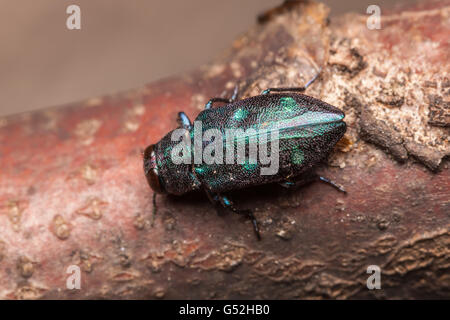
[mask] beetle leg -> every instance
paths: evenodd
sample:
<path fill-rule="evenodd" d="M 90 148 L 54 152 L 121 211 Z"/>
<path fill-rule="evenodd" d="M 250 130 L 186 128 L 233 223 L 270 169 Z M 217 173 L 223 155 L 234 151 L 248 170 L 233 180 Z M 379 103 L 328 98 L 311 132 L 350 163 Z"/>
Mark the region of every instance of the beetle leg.
<path fill-rule="evenodd" d="M 284 181 L 278 182 L 279 185 L 287 189 L 300 187 L 312 182 L 316 180 L 316 178 L 311 176 L 306 176 L 308 177 L 303 177 L 295 181 L 293 181 L 289 179 L 285 179 Z"/>
<path fill-rule="evenodd" d="M 345 194 L 347 193 L 345 189 L 338 185 L 333 181 L 327 178 L 321 176 L 317 176 L 319 180 L 326 183 L 330 185 L 339 191 L 345 193 Z"/>
<path fill-rule="evenodd" d="M 151 226 L 155 225 L 154 224 L 154 223 L 156 216 L 157 209 L 156 204 L 156 192 L 153 193 L 152 201 L 153 205 L 152 212 L 152 217 Z"/>
<path fill-rule="evenodd" d="M 302 92 L 306 90 L 319 76 L 321 72 L 321 69 L 319 69 L 318 73 L 302 87 L 289 87 L 273 88 L 269 88 L 263 91 L 262 91 L 261 95 L 270 94 L 268 93 L 275 92 Z"/>
<path fill-rule="evenodd" d="M 279 182 L 278 184 L 283 187 L 286 188 L 291 188 L 296 186 L 296 183 L 288 180 L 284 180 L 286 181 Z"/>
<path fill-rule="evenodd" d="M 239 89 L 237 83 L 234 89 L 232 97 L 228 99 L 229 98 L 224 98 L 218 97 L 212 98 L 206 103 L 205 108 L 205 109 L 209 109 L 213 107 L 213 103 L 216 102 L 230 103 L 234 102 L 237 98 Z"/>
<path fill-rule="evenodd" d="M 228 209 L 237 214 L 243 215 L 249 218 L 252 222 L 254 231 L 259 241 L 261 238 L 258 223 L 252 211 L 250 210 L 239 210 L 235 208 L 233 202 L 225 196 L 218 195 L 219 199 L 219 200 L 224 207 Z"/>
<path fill-rule="evenodd" d="M 307 171 L 309 172 L 306 172 L 302 175 L 297 177 L 293 177 L 290 175 L 284 178 L 284 180 L 280 182 L 278 182 L 279 185 L 285 188 L 293 188 L 300 187 L 307 184 L 317 180 L 318 177 L 316 173 L 311 171 Z"/>
<path fill-rule="evenodd" d="M 209 109 L 212 108 L 214 102 L 220 102 L 229 103 L 231 102 L 230 99 L 225 98 L 215 97 L 216 98 L 212 98 L 206 103 L 205 108 L 205 109 Z"/>
<path fill-rule="evenodd" d="M 190 120 L 187 115 L 183 112 L 179 112 L 178 114 L 177 121 L 181 127 L 189 130 L 192 128 L 192 124 Z"/>
<path fill-rule="evenodd" d="M 342 187 L 336 184 L 336 183 L 329 179 L 318 175 L 314 173 L 312 174 L 301 177 L 298 181 L 292 181 L 288 179 L 286 179 L 283 181 L 278 183 L 283 187 L 288 188 L 298 187 L 314 181 L 320 181 L 326 183 L 330 185 L 339 191 L 344 193 L 348 193 Z"/>
<path fill-rule="evenodd" d="M 216 205 L 219 200 L 219 198 L 217 194 L 212 194 L 208 189 L 204 188 L 206 194 L 208 198 L 213 205 Z"/>
<path fill-rule="evenodd" d="M 234 88 L 233 94 L 231 98 L 230 97 L 230 102 L 232 102 L 236 101 L 239 93 L 239 87 L 237 83 Z"/>
<path fill-rule="evenodd" d="M 252 211 L 248 210 L 239 210 L 235 208 L 233 203 L 228 197 L 220 195 L 221 194 L 214 194 L 205 188 L 205 191 L 211 203 L 215 205 L 218 202 L 220 202 L 224 208 L 228 209 L 237 214 L 243 215 L 249 218 L 252 222 L 254 231 L 259 241 L 261 239 L 258 223 Z"/>

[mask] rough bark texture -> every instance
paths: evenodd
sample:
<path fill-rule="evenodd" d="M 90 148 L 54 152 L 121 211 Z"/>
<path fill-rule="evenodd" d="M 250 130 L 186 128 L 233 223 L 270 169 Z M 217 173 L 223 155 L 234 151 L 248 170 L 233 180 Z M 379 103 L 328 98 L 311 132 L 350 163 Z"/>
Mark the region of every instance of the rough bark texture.
<path fill-rule="evenodd" d="M 448 1 L 426 1 L 416 6 L 383 13 L 382 30 L 368 30 L 365 16 L 350 14 L 328 23 L 328 8 L 318 3 L 302 4 L 279 10 L 234 42 L 232 47 L 213 63 L 189 74 L 151 84 L 140 89 L 61 107 L 0 119 L 0 298 L 293 298 L 450 298 L 450 176 L 448 168 L 449 142 L 449 64 L 450 5 Z M 152 227 L 152 194 L 143 175 L 141 150 L 175 127 L 176 112 L 184 109 L 193 119 L 210 96 L 230 95 L 237 82 L 243 97 L 255 95 L 267 87 L 303 85 L 320 67 L 324 67 L 321 77 L 306 93 L 345 110 L 348 132 L 321 172 L 345 187 L 349 194 L 345 196 L 320 182 L 292 191 L 271 185 L 231 194 L 240 208 L 252 208 L 261 224 L 263 241 L 256 241 L 249 221 L 231 214 L 219 216 L 202 193 L 183 197 L 162 196 L 157 199 L 159 211 Z M 80 266 L 82 273 L 82 290 L 66 290 L 66 269 L 73 264 Z M 380 265 L 382 290 L 367 290 L 368 265 Z"/>

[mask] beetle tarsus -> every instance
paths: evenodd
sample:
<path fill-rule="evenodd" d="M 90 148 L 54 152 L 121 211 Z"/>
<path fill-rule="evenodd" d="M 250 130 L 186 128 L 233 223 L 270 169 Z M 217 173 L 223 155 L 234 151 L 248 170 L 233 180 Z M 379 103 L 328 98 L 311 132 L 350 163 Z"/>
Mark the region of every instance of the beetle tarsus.
<path fill-rule="evenodd" d="M 230 208 L 232 211 L 238 214 L 247 216 L 250 220 L 251 221 L 253 226 L 254 232 L 258 240 L 261 240 L 260 230 L 259 229 L 259 225 L 252 211 L 250 210 L 238 210 L 234 208 Z"/>
<path fill-rule="evenodd" d="M 245 211 L 248 211 L 247 215 L 251 220 L 253 225 L 254 231 L 256 235 L 258 240 L 261 240 L 261 237 L 258 222 L 255 217 L 252 211 L 248 210 Z"/>
<path fill-rule="evenodd" d="M 318 179 L 321 181 L 326 183 L 330 185 L 339 191 L 345 194 L 347 194 L 347 191 L 345 189 L 338 185 L 333 181 L 327 178 L 320 176 L 318 176 Z"/>

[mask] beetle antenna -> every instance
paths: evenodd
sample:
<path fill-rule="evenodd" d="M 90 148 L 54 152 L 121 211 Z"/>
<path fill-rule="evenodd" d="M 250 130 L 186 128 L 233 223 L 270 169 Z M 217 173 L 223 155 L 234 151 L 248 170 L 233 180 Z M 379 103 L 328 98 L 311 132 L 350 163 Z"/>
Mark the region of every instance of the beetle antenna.
<path fill-rule="evenodd" d="M 156 191 L 155 193 L 154 191 L 152 200 L 153 204 L 152 213 L 152 219 L 151 224 L 152 228 L 154 226 L 154 222 L 156 217 L 156 209 L 157 211 L 156 202 Z"/>

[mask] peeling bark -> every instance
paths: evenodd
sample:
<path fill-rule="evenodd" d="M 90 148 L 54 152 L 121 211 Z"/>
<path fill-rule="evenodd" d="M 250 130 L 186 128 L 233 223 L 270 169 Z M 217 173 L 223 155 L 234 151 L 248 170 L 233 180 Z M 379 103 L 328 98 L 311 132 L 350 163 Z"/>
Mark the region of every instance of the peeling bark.
<path fill-rule="evenodd" d="M 188 74 L 147 85 L 143 88 L 60 107 L 0 119 L 0 298 L 17 299 L 58 298 L 64 299 L 101 298 L 445 298 L 450 297 L 450 177 L 448 168 L 449 142 L 449 23 L 450 3 L 446 1 L 425 1 L 415 6 L 384 13 L 381 30 L 367 30 L 365 16 L 350 14 L 328 23 L 328 10 L 323 4 L 303 3 L 272 12 L 257 25 L 233 43 L 232 47 L 214 62 Z M 321 77 L 306 93 L 345 110 L 348 132 L 321 172 L 346 187 L 348 195 L 344 196 L 325 185 L 316 183 L 290 192 L 272 184 L 231 194 L 239 207 L 253 209 L 261 225 L 262 241 L 256 241 L 250 224 L 243 218 L 229 214 L 219 216 L 201 193 L 182 197 L 162 196 L 158 198 L 159 213 L 152 223 L 152 194 L 143 175 L 141 150 L 175 127 L 176 112 L 183 110 L 193 119 L 210 97 L 231 94 L 235 84 L 239 85 L 242 98 L 258 94 L 267 87 L 303 85 L 321 67 Z M 82 290 L 66 290 L 67 267 L 78 265 L 82 272 Z M 367 290 L 368 265 L 380 265 L 382 290 Z"/>

